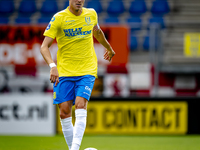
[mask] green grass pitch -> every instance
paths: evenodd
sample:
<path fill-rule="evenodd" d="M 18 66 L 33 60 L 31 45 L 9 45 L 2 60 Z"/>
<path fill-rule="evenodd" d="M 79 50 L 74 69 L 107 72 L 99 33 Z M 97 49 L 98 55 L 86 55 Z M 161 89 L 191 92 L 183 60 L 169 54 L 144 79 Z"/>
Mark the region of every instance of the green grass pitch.
<path fill-rule="evenodd" d="M 93 147 L 98 149 L 99 150 L 200 150 L 200 135 L 173 136 L 135 136 L 107 135 L 85 135 L 83 139 L 82 144 L 80 150 L 83 150 L 88 147 Z M 0 150 L 68 150 L 68 148 L 62 135 L 50 136 L 4 136 L 0 135 Z"/>

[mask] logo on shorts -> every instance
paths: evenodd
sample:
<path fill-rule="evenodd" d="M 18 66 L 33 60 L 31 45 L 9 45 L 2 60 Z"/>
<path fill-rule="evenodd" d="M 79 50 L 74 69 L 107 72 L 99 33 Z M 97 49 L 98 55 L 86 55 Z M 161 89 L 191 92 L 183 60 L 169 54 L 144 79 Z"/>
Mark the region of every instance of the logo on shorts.
<path fill-rule="evenodd" d="M 91 89 L 87 86 L 84 88 L 89 91 L 91 94 Z"/>
<path fill-rule="evenodd" d="M 56 92 L 54 92 L 53 95 L 53 99 L 56 99 Z"/>

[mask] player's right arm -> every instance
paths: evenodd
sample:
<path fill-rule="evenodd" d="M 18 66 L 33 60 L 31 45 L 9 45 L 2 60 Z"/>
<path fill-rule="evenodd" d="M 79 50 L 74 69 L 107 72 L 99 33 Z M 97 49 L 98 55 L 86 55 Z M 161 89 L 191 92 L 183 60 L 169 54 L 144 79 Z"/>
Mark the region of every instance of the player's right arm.
<path fill-rule="evenodd" d="M 54 63 L 53 58 L 52 60 L 51 54 L 49 50 L 49 48 L 53 42 L 54 39 L 47 36 L 44 38 L 44 39 L 43 43 L 42 43 L 40 51 L 44 59 L 48 65 L 52 63 Z M 58 84 L 59 80 L 59 76 L 58 71 L 56 66 L 54 67 L 52 67 L 50 71 L 50 79 L 51 83 L 54 83 L 56 80 L 55 86 Z"/>

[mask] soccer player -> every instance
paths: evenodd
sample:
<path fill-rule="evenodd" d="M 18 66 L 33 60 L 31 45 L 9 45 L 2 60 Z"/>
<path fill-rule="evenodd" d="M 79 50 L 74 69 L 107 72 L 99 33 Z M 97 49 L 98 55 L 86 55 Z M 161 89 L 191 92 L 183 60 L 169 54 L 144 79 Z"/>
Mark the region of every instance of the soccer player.
<path fill-rule="evenodd" d="M 50 80 L 53 84 L 53 104 L 58 104 L 60 111 L 61 124 L 63 133 L 68 146 L 70 150 L 79 150 L 84 133 L 86 125 L 87 109 L 87 104 L 89 100 L 95 79 L 97 76 L 97 59 L 94 48 L 93 43 L 93 36 L 107 49 L 104 55 L 104 59 L 110 61 L 115 54 L 114 50 L 112 48 L 106 39 L 103 33 L 98 24 L 98 19 L 97 14 L 94 9 L 88 9 L 83 7 L 85 0 L 69 0 L 69 7 L 64 10 L 59 12 L 54 15 L 46 29 L 44 33 L 45 37 L 41 47 L 41 53 L 44 58 L 46 62 L 51 68 L 50 73 Z M 52 58 L 49 49 L 52 43 L 56 37 L 58 47 L 57 58 L 57 67 Z M 75 116 L 76 118 L 74 128 L 72 122 L 72 106 L 75 105 Z"/>

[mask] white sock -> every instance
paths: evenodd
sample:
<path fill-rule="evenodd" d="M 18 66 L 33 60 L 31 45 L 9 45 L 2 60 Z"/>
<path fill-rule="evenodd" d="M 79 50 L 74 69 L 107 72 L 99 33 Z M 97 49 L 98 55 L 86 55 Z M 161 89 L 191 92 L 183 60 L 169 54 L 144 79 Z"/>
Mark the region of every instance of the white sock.
<path fill-rule="evenodd" d="M 86 126 L 86 122 L 87 112 L 85 109 L 77 109 L 76 111 L 75 109 L 75 113 L 76 119 L 74 129 L 73 140 L 71 150 L 79 150 L 82 140 Z"/>
<path fill-rule="evenodd" d="M 61 124 L 64 137 L 69 148 L 69 150 L 71 149 L 73 137 L 73 130 L 72 117 L 68 117 L 70 118 L 61 119 Z"/>

